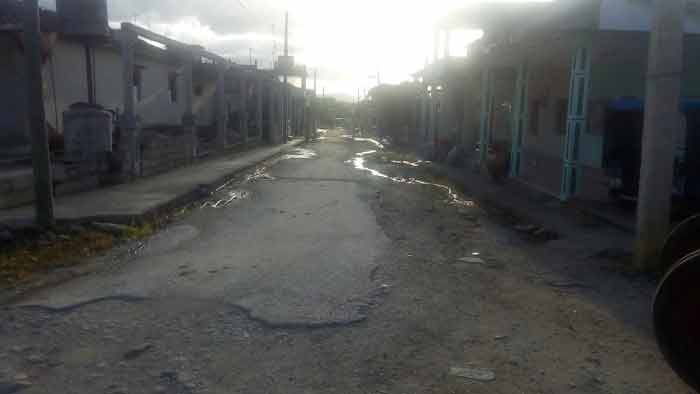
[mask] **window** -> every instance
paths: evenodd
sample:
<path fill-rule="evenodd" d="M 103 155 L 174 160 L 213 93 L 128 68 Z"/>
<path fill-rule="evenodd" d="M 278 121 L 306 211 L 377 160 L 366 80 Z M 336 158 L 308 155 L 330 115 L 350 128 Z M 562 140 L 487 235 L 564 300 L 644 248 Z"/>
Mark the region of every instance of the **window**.
<path fill-rule="evenodd" d="M 178 77 L 177 73 L 173 72 L 171 72 L 168 77 L 168 85 L 170 97 L 170 102 L 173 103 L 177 103 L 178 99 Z"/>
<path fill-rule="evenodd" d="M 143 68 L 138 66 L 134 69 L 133 76 L 133 87 L 134 101 L 138 102 L 142 101 L 143 97 Z"/>

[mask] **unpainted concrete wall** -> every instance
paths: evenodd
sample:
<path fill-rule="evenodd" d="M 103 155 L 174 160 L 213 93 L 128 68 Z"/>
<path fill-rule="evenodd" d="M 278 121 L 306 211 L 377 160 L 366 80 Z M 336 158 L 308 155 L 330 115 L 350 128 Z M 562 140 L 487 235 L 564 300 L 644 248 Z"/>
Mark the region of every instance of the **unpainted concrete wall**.
<path fill-rule="evenodd" d="M 29 149 L 29 140 L 26 132 L 25 91 L 23 57 L 19 55 L 17 41 L 8 34 L 0 34 L 0 154 L 5 155 L 27 153 Z"/>

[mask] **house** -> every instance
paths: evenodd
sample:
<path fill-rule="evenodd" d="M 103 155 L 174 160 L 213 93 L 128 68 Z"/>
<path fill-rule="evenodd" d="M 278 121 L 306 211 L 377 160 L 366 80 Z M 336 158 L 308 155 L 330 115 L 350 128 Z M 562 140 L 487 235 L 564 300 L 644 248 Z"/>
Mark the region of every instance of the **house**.
<path fill-rule="evenodd" d="M 105 182 L 123 181 L 164 171 L 241 144 L 262 142 L 281 143 L 284 137 L 284 89 L 276 70 L 262 70 L 252 65 L 237 65 L 201 47 L 179 42 L 130 23 L 123 23 L 119 29 L 108 28 L 105 1 L 91 1 L 77 10 L 75 1 L 58 0 L 56 11 L 43 10 L 40 15 L 43 43 L 44 110 L 50 135 L 57 194 L 96 186 Z M 7 190 L 0 199 L 0 207 L 31 202 L 31 169 L 27 166 L 30 149 L 25 92 L 21 2 L 17 0 L 1 0 L 0 6 L 0 98 L 0 189 Z M 112 144 L 102 143 L 98 152 L 90 151 L 95 134 Z M 97 128 L 92 122 L 96 117 L 103 120 Z M 300 100 L 305 101 L 310 95 L 302 92 Z M 85 156 L 96 162 L 86 166 Z"/>
<path fill-rule="evenodd" d="M 482 29 L 485 35 L 470 47 L 467 59 L 440 59 L 423 70 L 424 100 L 428 103 L 427 118 L 432 114 L 443 119 L 418 124 L 418 131 L 445 137 L 458 127 L 459 141 L 468 152 L 478 144 L 478 160 L 485 162 L 491 154 L 507 154 L 509 158 L 508 172 L 511 178 L 564 200 L 574 199 L 598 203 L 635 199 L 638 189 L 647 61 L 652 15 L 651 2 L 638 0 L 561 0 L 549 3 L 487 4 L 476 5 L 451 15 L 442 22 L 445 29 L 461 28 Z M 691 7 L 687 12 L 682 98 L 685 127 L 673 136 L 678 148 L 675 181 L 677 195 L 699 202 L 700 166 L 700 130 L 698 126 L 700 87 L 700 14 Z M 445 101 L 463 109 L 457 113 L 444 113 Z"/>

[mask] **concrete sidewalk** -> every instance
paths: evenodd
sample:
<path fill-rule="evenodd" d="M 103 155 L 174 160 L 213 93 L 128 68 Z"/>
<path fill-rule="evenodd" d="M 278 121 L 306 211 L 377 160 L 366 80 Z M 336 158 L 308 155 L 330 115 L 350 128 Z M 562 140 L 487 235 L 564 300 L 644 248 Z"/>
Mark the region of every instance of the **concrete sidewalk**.
<path fill-rule="evenodd" d="M 291 150 L 301 144 L 304 140 L 295 140 L 284 145 L 259 147 L 247 151 L 205 160 L 190 166 L 186 166 L 158 175 L 139 179 L 134 182 L 56 198 L 55 209 L 57 222 L 109 221 L 115 223 L 130 223 L 157 213 L 170 207 L 185 203 L 199 196 L 201 186 L 217 186 L 225 182 L 236 174 L 252 167 L 267 159 Z M 33 223 L 34 209 L 33 204 L 16 208 L 0 210 L 0 226 L 21 227 Z"/>
<path fill-rule="evenodd" d="M 514 226 L 519 225 L 529 226 L 534 225 L 553 232 L 573 243 L 581 250 L 613 248 L 631 251 L 633 244 L 633 234 L 574 203 L 565 204 L 556 198 L 533 188 L 516 180 L 509 180 L 497 184 L 486 174 L 477 173 L 472 169 L 450 167 L 444 164 L 432 163 L 430 169 L 433 174 L 447 178 L 462 189 L 464 193 L 475 199 L 484 207 L 500 211 L 510 218 Z"/>

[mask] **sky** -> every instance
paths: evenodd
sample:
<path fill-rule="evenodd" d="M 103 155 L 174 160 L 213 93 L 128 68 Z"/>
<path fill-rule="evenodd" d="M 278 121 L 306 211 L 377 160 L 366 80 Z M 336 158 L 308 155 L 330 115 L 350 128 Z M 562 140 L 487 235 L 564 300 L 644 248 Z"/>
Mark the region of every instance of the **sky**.
<path fill-rule="evenodd" d="M 411 74 L 420 69 L 432 54 L 433 26 L 440 17 L 453 10 L 461 8 L 477 0 L 189 0 L 108 0 L 110 22 L 129 21 L 184 42 L 202 45 L 211 51 L 242 64 L 250 63 L 250 48 L 254 59 L 264 68 L 270 68 L 274 54 L 280 55 L 283 47 L 284 13 L 287 9 L 290 14 L 290 51 L 299 63 L 306 64 L 309 70 L 317 70 L 319 95 L 324 89 L 327 95 L 350 100 L 360 88 L 361 94 L 377 84 L 377 74 L 382 83 L 398 83 L 409 79 Z M 452 33 L 451 52 L 455 56 L 465 53 L 466 46 L 480 34 L 474 31 L 456 31 Z M 41 0 L 44 6 L 53 7 L 53 0 Z"/>

